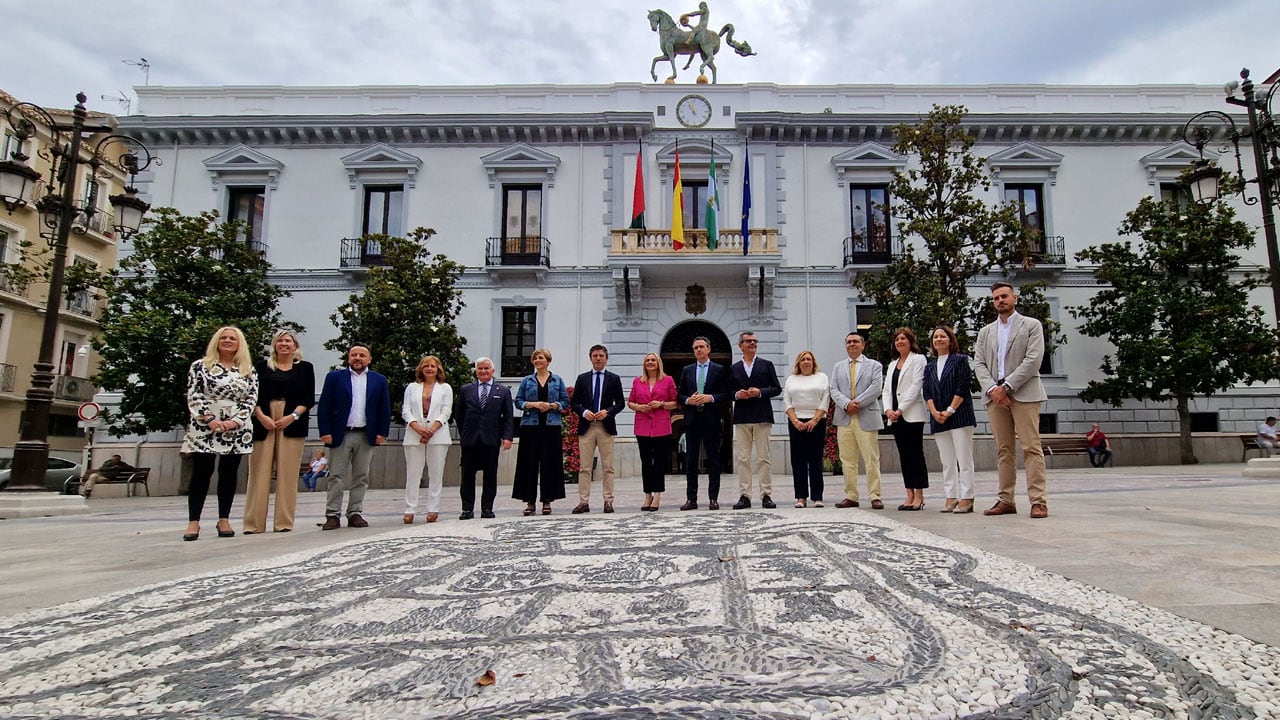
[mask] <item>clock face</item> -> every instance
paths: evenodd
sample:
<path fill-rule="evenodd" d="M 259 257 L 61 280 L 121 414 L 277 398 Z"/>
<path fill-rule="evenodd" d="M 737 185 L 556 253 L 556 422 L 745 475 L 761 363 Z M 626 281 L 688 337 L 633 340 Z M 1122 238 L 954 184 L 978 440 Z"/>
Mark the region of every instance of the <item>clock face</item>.
<path fill-rule="evenodd" d="M 701 95 L 688 95 L 680 99 L 676 107 L 676 118 L 683 126 L 691 128 L 699 128 L 704 126 L 710 121 L 712 114 L 712 107 L 709 101 Z"/>

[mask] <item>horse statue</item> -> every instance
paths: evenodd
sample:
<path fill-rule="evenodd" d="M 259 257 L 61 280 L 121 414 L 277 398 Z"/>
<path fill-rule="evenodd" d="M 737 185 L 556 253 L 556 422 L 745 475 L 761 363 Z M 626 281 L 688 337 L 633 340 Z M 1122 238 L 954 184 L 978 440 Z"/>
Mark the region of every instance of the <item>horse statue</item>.
<path fill-rule="evenodd" d="M 700 21 L 696 29 L 682 30 L 668 13 L 660 9 L 649 11 L 648 16 L 652 31 L 658 32 L 660 48 L 663 54 L 654 58 L 651 67 L 651 77 L 657 82 L 656 65 L 663 60 L 671 63 L 672 73 L 665 82 L 673 83 L 677 77 L 676 56 L 688 55 L 689 59 L 685 67 L 686 71 L 691 65 L 696 55 L 702 59 L 699 70 L 700 77 L 710 67 L 712 74 L 711 84 L 716 84 L 715 54 L 720 50 L 720 38 L 725 36 L 725 41 L 739 55 L 744 57 L 755 55 L 747 41 L 736 42 L 733 38 L 734 26 L 727 23 L 717 34 L 706 27 L 708 20 L 708 10 L 706 2 L 700 2 L 699 11 L 681 16 L 681 23 L 687 27 L 689 15 L 700 15 Z"/>

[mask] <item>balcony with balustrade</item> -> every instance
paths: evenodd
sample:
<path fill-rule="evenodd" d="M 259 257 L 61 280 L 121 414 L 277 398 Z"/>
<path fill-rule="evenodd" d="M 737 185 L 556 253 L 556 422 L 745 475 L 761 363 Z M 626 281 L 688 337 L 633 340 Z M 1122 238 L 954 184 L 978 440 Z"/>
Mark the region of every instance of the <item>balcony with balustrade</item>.
<path fill-rule="evenodd" d="M 86 402 L 91 400 L 96 392 L 96 388 L 88 378 L 79 377 L 68 375 L 57 375 L 53 386 L 54 398 L 60 400 L 79 402 Z"/>

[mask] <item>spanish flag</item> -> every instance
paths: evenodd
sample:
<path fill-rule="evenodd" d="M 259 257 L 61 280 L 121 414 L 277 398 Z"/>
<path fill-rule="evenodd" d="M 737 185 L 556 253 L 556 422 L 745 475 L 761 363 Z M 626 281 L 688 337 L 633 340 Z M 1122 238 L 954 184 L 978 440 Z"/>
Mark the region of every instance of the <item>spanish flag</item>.
<path fill-rule="evenodd" d="M 678 251 L 684 249 L 683 212 L 683 188 L 680 171 L 678 147 L 675 153 L 675 165 L 674 188 L 672 211 L 671 236 L 674 250 Z"/>

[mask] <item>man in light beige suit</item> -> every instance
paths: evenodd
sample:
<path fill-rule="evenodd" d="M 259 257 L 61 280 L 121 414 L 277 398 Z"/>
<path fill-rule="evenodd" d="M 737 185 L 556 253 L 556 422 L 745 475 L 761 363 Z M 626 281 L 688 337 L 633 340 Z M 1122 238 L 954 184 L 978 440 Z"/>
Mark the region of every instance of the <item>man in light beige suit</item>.
<path fill-rule="evenodd" d="M 884 427 L 880 400 L 883 384 L 883 371 L 879 363 L 865 356 L 865 340 L 858 332 L 850 332 L 844 339 L 848 358 L 834 364 L 830 377 L 830 394 L 835 407 L 833 423 L 836 428 L 837 442 L 845 480 L 845 498 L 835 504 L 839 508 L 859 507 L 859 495 L 857 483 L 859 457 L 866 468 L 868 493 L 872 509 L 883 509 L 878 438 L 879 431 Z"/>
<path fill-rule="evenodd" d="M 998 501 L 984 513 L 990 515 L 1017 514 L 1014 494 L 1016 483 L 1015 435 L 1021 445 L 1032 518 L 1048 517 L 1046 493 L 1046 471 L 1039 433 L 1039 417 L 1042 404 L 1047 398 L 1039 373 L 1044 351 L 1044 332 L 1040 322 L 1016 312 L 1017 295 L 1010 283 L 998 282 L 991 287 L 993 304 L 999 317 L 979 332 L 974 359 L 974 369 L 985 397 L 989 421 L 997 444 L 999 489 Z"/>

